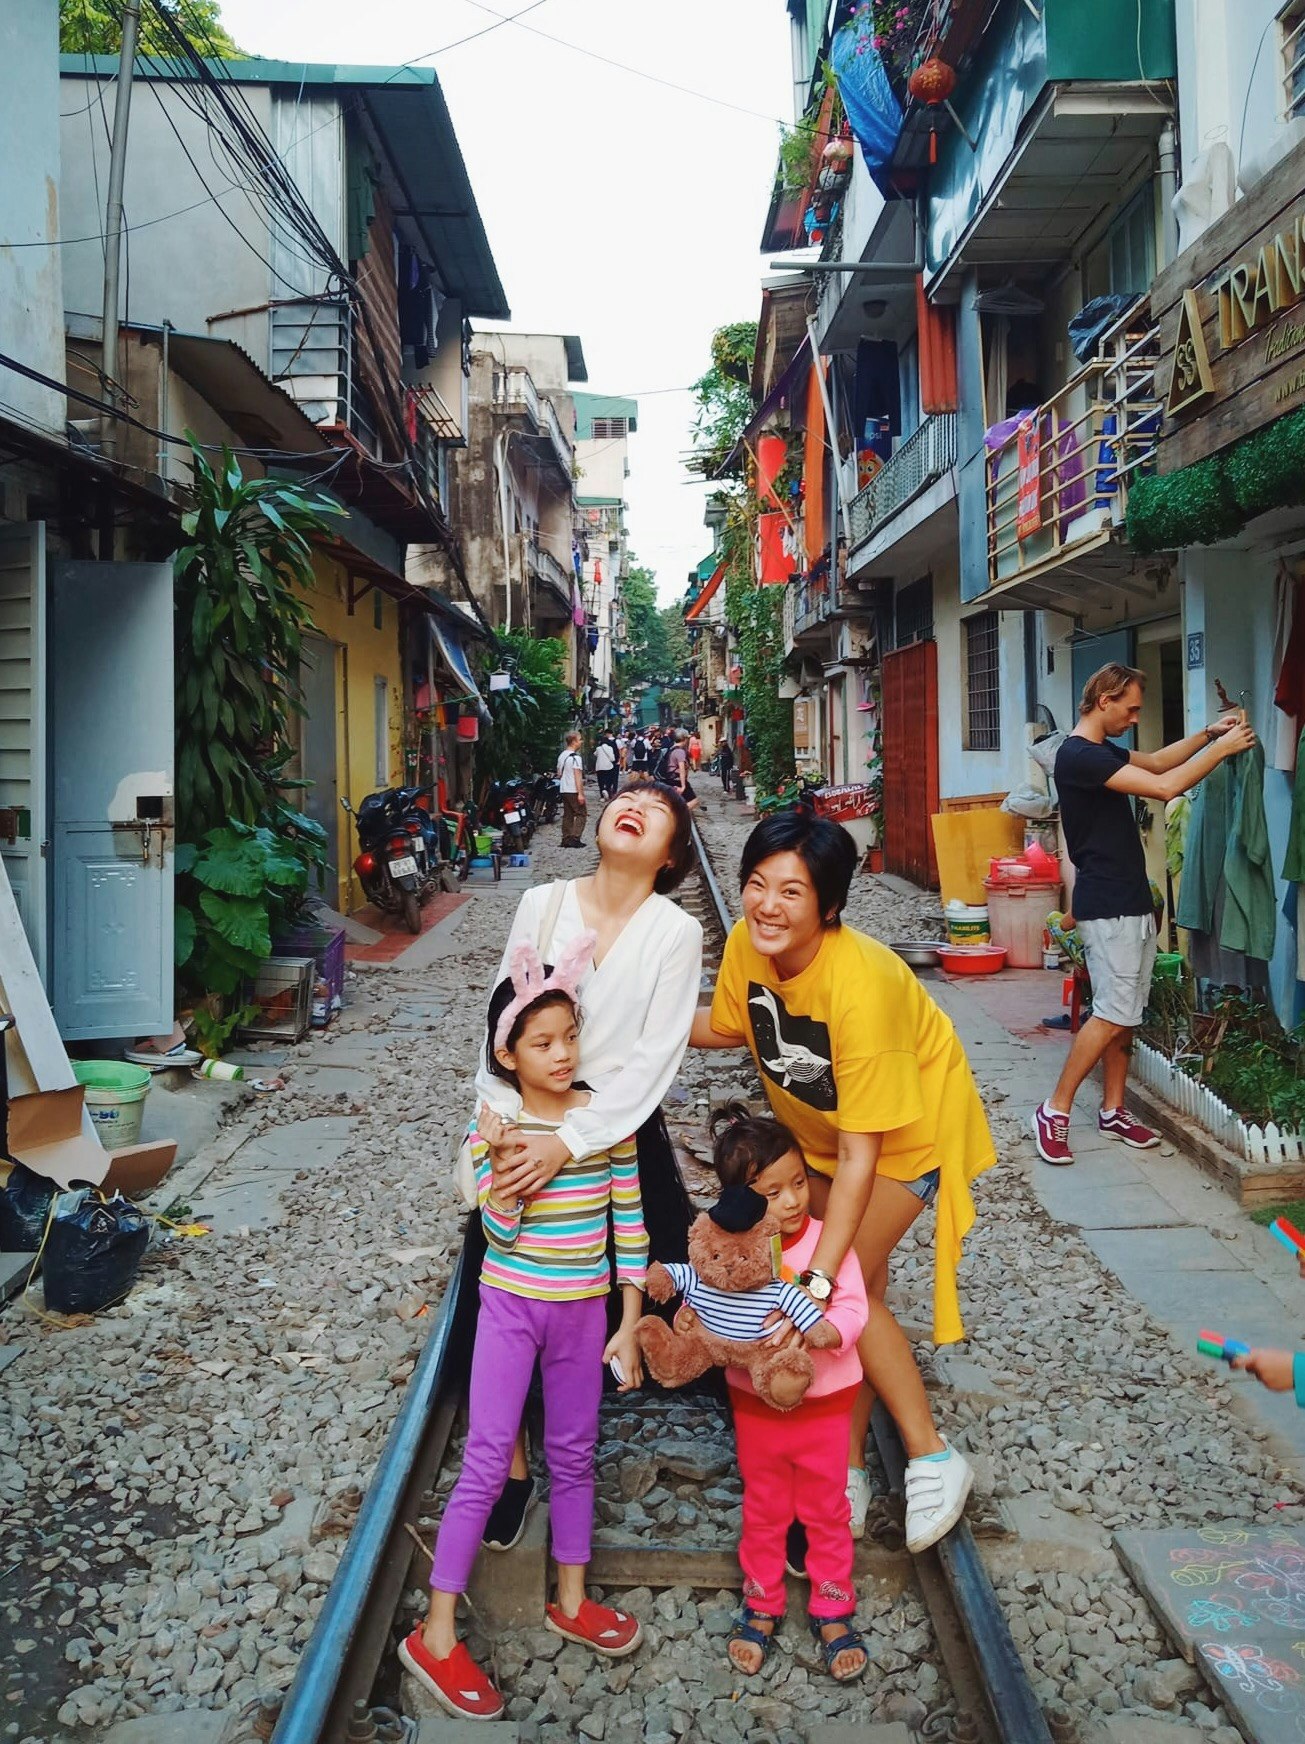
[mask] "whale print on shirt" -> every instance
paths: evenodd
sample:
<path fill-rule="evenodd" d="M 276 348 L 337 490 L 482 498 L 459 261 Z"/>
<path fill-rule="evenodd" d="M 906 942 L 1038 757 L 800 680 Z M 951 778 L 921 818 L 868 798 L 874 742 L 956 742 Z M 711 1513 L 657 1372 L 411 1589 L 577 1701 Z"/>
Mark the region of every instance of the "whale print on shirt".
<path fill-rule="evenodd" d="M 832 1050 L 827 1026 L 811 1018 L 791 1014 L 776 991 L 751 981 L 748 988 L 748 1005 L 757 1057 L 763 1073 L 787 1094 L 817 1110 L 832 1111 L 839 1105 L 832 1067 Z"/>

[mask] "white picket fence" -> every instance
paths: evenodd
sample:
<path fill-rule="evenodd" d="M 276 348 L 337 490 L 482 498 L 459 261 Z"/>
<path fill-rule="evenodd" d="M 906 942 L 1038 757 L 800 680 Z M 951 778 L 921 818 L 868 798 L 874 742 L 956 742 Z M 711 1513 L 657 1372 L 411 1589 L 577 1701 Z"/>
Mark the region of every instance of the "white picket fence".
<path fill-rule="evenodd" d="M 1256 1167 L 1275 1169 L 1305 1162 L 1305 1133 L 1281 1129 L 1273 1121 L 1262 1127 L 1245 1121 L 1205 1085 L 1176 1066 L 1165 1055 L 1143 1042 L 1134 1044 L 1132 1068 L 1136 1077 L 1186 1116 L 1198 1122 L 1220 1142 Z"/>

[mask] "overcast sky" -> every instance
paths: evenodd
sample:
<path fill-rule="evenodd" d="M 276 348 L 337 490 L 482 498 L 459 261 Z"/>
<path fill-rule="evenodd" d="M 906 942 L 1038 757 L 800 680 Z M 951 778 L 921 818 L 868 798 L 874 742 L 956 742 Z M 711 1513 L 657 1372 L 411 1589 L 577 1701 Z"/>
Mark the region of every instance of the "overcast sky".
<path fill-rule="evenodd" d="M 691 400 L 686 388 L 707 368 L 709 336 L 719 324 L 756 317 L 765 264 L 757 251 L 776 160 L 779 119 L 792 120 L 788 21 L 782 0 L 544 0 L 521 19 L 459 46 L 447 46 L 526 6 L 524 1 L 433 0 L 223 0 L 222 19 L 248 53 L 289 60 L 394 65 L 416 60 L 438 70 L 517 329 L 580 334 L 593 391 L 639 395 L 641 425 L 631 444 L 630 528 L 637 557 L 656 570 L 663 604 L 682 593 L 687 572 L 708 550 L 703 487 L 687 481 L 681 460 L 690 446 Z M 719 100 L 706 102 L 595 58 L 601 55 Z M 527 24 L 578 47 L 566 47 L 526 30 Z"/>

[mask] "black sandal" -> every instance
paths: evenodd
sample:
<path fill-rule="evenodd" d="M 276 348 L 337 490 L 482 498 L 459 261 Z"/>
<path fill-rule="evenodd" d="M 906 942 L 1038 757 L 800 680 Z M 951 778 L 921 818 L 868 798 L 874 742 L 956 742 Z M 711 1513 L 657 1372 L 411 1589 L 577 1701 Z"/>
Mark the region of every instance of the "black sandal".
<path fill-rule="evenodd" d="M 851 1683 L 863 1676 L 869 1664 L 869 1656 L 863 1636 L 853 1628 L 854 1613 L 839 1617 L 809 1618 L 809 1625 L 826 1671 L 840 1684 Z M 860 1651 L 863 1655 L 862 1663 L 853 1671 L 840 1675 L 834 1672 L 833 1665 L 839 1655 L 848 1651 Z M 843 1633 L 830 1640 L 823 1636 L 822 1629 L 830 1624 L 841 1624 L 846 1626 Z"/>
<path fill-rule="evenodd" d="M 732 1655 L 728 1655 L 732 1668 L 741 1675 L 748 1676 L 758 1675 L 766 1663 L 773 1648 L 779 1619 L 770 1614 L 756 1611 L 745 1603 L 727 1638 L 727 1648 L 735 1642 L 758 1646 L 761 1650 L 761 1661 L 754 1672 L 747 1672 L 737 1662 Z M 760 1631 L 755 1625 L 759 1619 L 772 1622 L 771 1632 Z"/>

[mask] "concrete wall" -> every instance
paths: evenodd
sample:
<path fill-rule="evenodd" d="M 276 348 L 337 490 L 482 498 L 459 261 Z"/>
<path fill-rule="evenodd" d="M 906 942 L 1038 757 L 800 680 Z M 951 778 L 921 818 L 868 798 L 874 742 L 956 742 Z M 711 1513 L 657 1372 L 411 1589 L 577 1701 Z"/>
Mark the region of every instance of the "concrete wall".
<path fill-rule="evenodd" d="M 268 362 L 269 318 L 265 307 L 269 298 L 320 287 L 325 273 L 302 267 L 302 281 L 288 287 L 273 280 L 267 265 L 233 233 L 232 224 L 266 258 L 269 248 L 268 226 L 239 189 L 226 190 L 228 176 L 212 162 L 208 127 L 161 82 L 139 78 L 133 93 L 125 183 L 125 208 L 131 227 L 130 274 L 123 274 L 121 314 L 153 325 L 169 319 L 179 330 L 207 335 L 209 316 L 258 305 L 260 312 L 222 325 L 217 334 L 241 343 L 263 367 Z M 61 82 L 63 233 L 70 238 L 97 238 L 103 229 L 102 195 L 107 181 L 108 146 L 97 100 L 102 88 L 110 124 L 114 96 L 107 82 L 66 76 Z M 63 249 L 64 308 L 98 315 L 103 293 L 103 260 L 100 240 L 68 243 Z M 264 127 L 272 122 L 269 90 L 249 85 L 243 92 Z M 169 116 L 197 167 L 191 167 L 169 124 Z"/>
<path fill-rule="evenodd" d="M 626 492 L 626 466 L 628 454 L 628 443 L 625 437 L 578 440 L 575 445 L 576 461 L 580 474 L 576 487 L 578 496 L 624 499 Z"/>
<path fill-rule="evenodd" d="M 559 335 L 495 332 L 478 334 L 475 343 L 476 350 L 486 347 L 503 363 L 528 370 L 538 390 L 551 394 L 565 390 L 568 380 L 566 350 L 563 338 Z M 563 422 L 563 428 L 569 436 L 574 436 L 573 413 L 571 423 Z"/>
<path fill-rule="evenodd" d="M 399 784 L 404 778 L 403 747 L 404 691 L 398 603 L 386 596 L 369 593 L 349 612 L 345 569 L 320 551 L 314 560 L 315 584 L 308 601 L 316 629 L 337 647 L 337 790 L 356 806 L 379 786 Z M 358 851 L 354 822 L 341 810 L 338 826 L 339 908 L 343 913 L 362 904 L 363 895 L 351 868 Z M 378 678 L 387 685 L 388 732 L 381 751 L 387 778 L 378 783 L 375 697 Z M 380 627 L 375 621 L 379 597 Z"/>
<path fill-rule="evenodd" d="M 0 248 L 0 349 L 56 380 L 64 380 L 62 269 L 65 249 L 55 245 L 61 234 L 73 234 L 61 220 L 58 49 L 58 9 L 56 0 L 29 0 L 0 8 L 0 114 L 7 172 L 0 182 L 0 236 L 8 243 L 38 246 Z M 60 393 L 6 370 L 0 372 L 0 399 L 11 412 L 49 432 L 63 433 L 66 402 Z M 95 307 L 99 308 L 103 291 L 103 260 L 96 243 L 99 274 Z M 95 233 L 103 231 L 103 211 L 90 225 Z"/>
<path fill-rule="evenodd" d="M 1243 190 L 1254 184 L 1305 131 L 1300 120 L 1286 121 L 1280 36 L 1276 19 L 1282 0 L 1186 0 L 1176 0 L 1175 18 L 1177 38 L 1182 180 L 1192 179 L 1196 159 L 1212 147 L 1227 146 Z"/>

